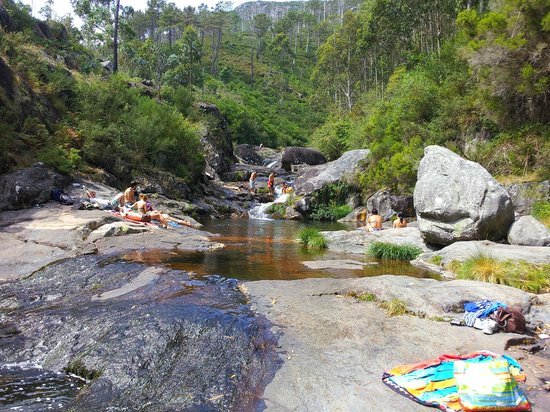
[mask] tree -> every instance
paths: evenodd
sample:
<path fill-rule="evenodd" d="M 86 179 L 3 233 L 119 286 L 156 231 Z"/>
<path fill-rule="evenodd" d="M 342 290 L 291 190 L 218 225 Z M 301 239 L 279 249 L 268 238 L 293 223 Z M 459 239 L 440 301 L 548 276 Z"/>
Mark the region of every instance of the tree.
<path fill-rule="evenodd" d="M 113 48 L 113 71 L 118 70 L 118 36 L 119 22 L 120 0 L 71 0 L 75 12 L 85 23 L 83 30 L 89 42 L 99 41 L 101 43 L 106 43 L 112 40 Z"/>
<path fill-rule="evenodd" d="M 53 16 L 54 16 L 53 7 L 54 0 L 46 0 L 45 4 L 40 10 L 40 14 L 48 21 L 52 20 Z"/>

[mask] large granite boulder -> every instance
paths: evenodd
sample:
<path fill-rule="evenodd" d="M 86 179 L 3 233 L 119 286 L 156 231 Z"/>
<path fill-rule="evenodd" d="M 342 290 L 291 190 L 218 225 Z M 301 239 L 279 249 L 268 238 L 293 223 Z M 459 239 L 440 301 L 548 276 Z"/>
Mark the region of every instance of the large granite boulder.
<path fill-rule="evenodd" d="M 51 190 L 54 188 L 63 188 L 70 183 L 71 178 L 57 172 L 52 168 L 42 163 L 37 163 L 32 166 L 6 175 L 0 176 L 0 210 L 15 210 L 27 208 L 47 202 L 51 199 Z"/>
<path fill-rule="evenodd" d="M 532 216 L 523 216 L 511 225 L 508 235 L 508 242 L 512 245 L 537 246 L 546 246 L 550 245 L 550 232 L 545 225 L 540 222 Z"/>
<path fill-rule="evenodd" d="M 247 164 L 256 165 L 263 165 L 263 158 L 258 154 L 257 150 L 259 147 L 254 145 L 246 144 L 240 144 L 235 147 L 235 155 L 243 162 Z"/>
<path fill-rule="evenodd" d="M 401 212 L 406 217 L 411 217 L 415 216 L 415 212 L 413 202 L 413 197 L 409 196 L 395 195 L 386 189 L 382 189 L 370 197 L 367 201 L 367 208 L 370 212 L 374 208 L 376 208 L 381 216 L 389 216 L 393 214 L 393 212 L 397 213 Z"/>
<path fill-rule="evenodd" d="M 314 166 L 303 169 L 296 178 L 295 183 L 295 194 L 303 196 L 307 196 L 329 184 L 338 182 L 348 176 L 351 176 L 358 168 L 361 162 L 367 159 L 370 153 L 369 149 L 359 149 L 346 152 L 337 160 L 321 165 Z"/>
<path fill-rule="evenodd" d="M 296 147 L 288 147 L 283 150 L 281 161 L 282 167 L 287 171 L 291 171 L 292 165 L 306 164 L 311 166 L 318 165 L 326 163 L 326 159 L 323 154 L 316 150 L 310 148 Z"/>
<path fill-rule="evenodd" d="M 418 169 L 418 179 L 414 192 L 414 205 L 417 215 L 419 228 L 427 243 L 447 245 L 457 241 L 470 240 L 499 240 L 505 237 L 514 219 L 514 213 L 511 199 L 506 190 L 479 164 L 465 159 L 445 148 L 437 146 L 427 146 Z"/>
<path fill-rule="evenodd" d="M 146 174 L 137 176 L 135 180 L 139 182 L 139 188 L 142 192 L 149 193 L 157 193 L 173 199 L 189 199 L 191 192 L 189 187 L 183 179 L 177 177 L 172 174 L 158 170 L 151 170 Z"/>
<path fill-rule="evenodd" d="M 532 213 L 532 209 L 535 202 L 540 201 L 550 202 L 550 181 L 546 180 L 541 182 L 528 182 L 516 183 L 506 186 L 506 188 L 511 198 L 516 213 L 522 216 Z"/>
<path fill-rule="evenodd" d="M 205 172 L 208 177 L 215 178 L 221 173 L 230 171 L 232 166 L 235 162 L 232 143 L 232 139 L 227 120 L 221 113 L 217 106 L 206 103 L 198 103 L 199 111 L 204 115 L 203 119 L 206 125 L 206 129 L 202 133 L 201 141 L 204 150 L 206 163 L 206 168 Z"/>

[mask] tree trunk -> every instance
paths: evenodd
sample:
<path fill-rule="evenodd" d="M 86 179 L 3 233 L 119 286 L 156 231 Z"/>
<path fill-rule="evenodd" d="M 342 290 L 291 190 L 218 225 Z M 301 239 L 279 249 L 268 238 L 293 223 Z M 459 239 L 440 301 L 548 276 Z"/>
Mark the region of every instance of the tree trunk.
<path fill-rule="evenodd" d="M 120 0 L 116 0 L 115 9 L 114 24 L 113 47 L 113 71 L 115 74 L 118 70 L 118 34 L 119 18 L 119 14 Z"/>

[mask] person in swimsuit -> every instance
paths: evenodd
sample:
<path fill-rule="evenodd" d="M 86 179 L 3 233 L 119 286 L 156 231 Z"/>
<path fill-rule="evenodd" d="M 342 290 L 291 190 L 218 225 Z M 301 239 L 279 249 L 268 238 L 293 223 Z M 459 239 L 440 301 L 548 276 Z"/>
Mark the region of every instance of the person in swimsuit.
<path fill-rule="evenodd" d="M 255 182 L 257 178 L 257 172 L 253 171 L 249 179 L 249 191 L 254 194 L 256 193 Z"/>
<path fill-rule="evenodd" d="M 272 196 L 274 193 L 275 175 L 275 173 L 273 172 L 269 175 L 268 180 L 268 184 L 267 184 L 269 192 Z"/>
<path fill-rule="evenodd" d="M 124 191 L 124 203 L 121 205 L 128 204 L 134 204 L 135 200 L 135 194 L 138 184 L 138 183 L 134 181 L 135 182 L 131 182 L 129 187 Z"/>
<path fill-rule="evenodd" d="M 132 205 L 132 210 L 137 210 L 137 214 L 139 214 L 142 222 L 150 222 L 151 220 L 155 220 L 160 222 L 163 228 L 168 228 L 168 223 L 163 214 L 159 211 L 153 210 L 152 204 L 148 202 L 148 196 L 145 194 L 140 194 L 139 196 L 140 200 L 136 202 Z"/>
<path fill-rule="evenodd" d="M 407 227 L 407 223 L 405 219 L 404 218 L 402 213 L 398 213 L 397 215 L 397 219 L 394 220 L 393 224 L 393 228 L 403 228 Z"/>
<path fill-rule="evenodd" d="M 371 216 L 367 219 L 367 223 L 365 229 L 370 232 L 382 230 L 382 217 L 378 214 L 378 210 L 374 208 L 371 212 Z"/>

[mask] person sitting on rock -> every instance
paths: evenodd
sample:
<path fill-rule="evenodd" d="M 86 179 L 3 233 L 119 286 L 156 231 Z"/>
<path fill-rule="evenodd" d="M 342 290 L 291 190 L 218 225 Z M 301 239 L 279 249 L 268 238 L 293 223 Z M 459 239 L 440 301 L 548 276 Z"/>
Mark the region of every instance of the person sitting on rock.
<path fill-rule="evenodd" d="M 404 218 L 402 213 L 401 212 L 397 214 L 397 220 L 396 218 L 393 222 L 393 228 L 403 228 L 407 227 L 407 222 Z"/>
<path fill-rule="evenodd" d="M 283 182 L 281 191 L 283 195 L 284 194 L 287 194 L 292 193 L 293 190 L 292 187 L 287 184 L 287 182 Z"/>
<path fill-rule="evenodd" d="M 129 187 L 124 191 L 124 201 L 123 205 L 126 204 L 135 204 L 133 203 L 137 201 L 135 199 L 135 194 L 138 184 L 138 183 L 134 181 L 132 182 L 131 182 Z"/>
<path fill-rule="evenodd" d="M 256 193 L 256 187 L 255 187 L 257 176 L 258 176 L 256 171 L 253 171 L 249 179 L 249 191 L 254 194 Z"/>
<path fill-rule="evenodd" d="M 140 194 L 139 196 L 140 200 L 136 202 L 131 206 L 132 210 L 136 210 L 137 213 L 132 211 L 124 214 L 124 216 L 132 220 L 135 220 L 143 222 L 150 222 L 153 220 L 159 221 L 164 229 L 168 227 L 168 222 L 160 211 L 153 210 L 152 204 L 148 200 L 148 196 L 145 194 Z"/>
<path fill-rule="evenodd" d="M 378 214 L 378 210 L 374 207 L 371 212 L 371 215 L 368 217 L 367 222 L 365 229 L 370 232 L 382 230 L 382 217 Z"/>

